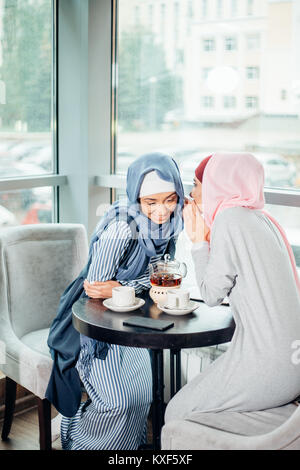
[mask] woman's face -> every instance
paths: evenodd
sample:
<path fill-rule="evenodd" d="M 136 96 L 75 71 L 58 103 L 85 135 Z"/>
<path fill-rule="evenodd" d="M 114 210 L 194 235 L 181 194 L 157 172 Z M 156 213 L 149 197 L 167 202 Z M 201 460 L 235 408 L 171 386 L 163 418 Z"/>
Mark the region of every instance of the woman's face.
<path fill-rule="evenodd" d="M 178 199 L 177 192 L 166 192 L 164 193 L 159 193 L 142 197 L 140 200 L 141 209 L 144 214 L 156 224 L 162 224 L 168 221 L 171 215 L 175 210 Z"/>
<path fill-rule="evenodd" d="M 195 175 L 193 182 L 194 186 L 190 194 L 190 195 L 198 205 L 202 205 L 202 183 L 198 180 L 196 176 Z"/>

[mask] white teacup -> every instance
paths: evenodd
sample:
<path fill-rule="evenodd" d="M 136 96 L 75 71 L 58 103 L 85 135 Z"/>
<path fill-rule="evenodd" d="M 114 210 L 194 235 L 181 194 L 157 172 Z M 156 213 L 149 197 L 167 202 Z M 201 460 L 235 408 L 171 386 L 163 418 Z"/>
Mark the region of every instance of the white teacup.
<path fill-rule="evenodd" d="M 115 306 L 123 307 L 132 306 L 135 302 L 135 290 L 133 287 L 127 286 L 120 286 L 118 287 L 114 287 L 112 290 L 112 300 Z"/>
<path fill-rule="evenodd" d="M 183 309 L 187 308 L 189 306 L 190 298 L 190 292 L 186 290 L 182 289 L 176 289 L 172 290 L 167 291 L 167 307 L 171 309 L 177 309 L 175 308 Z"/>

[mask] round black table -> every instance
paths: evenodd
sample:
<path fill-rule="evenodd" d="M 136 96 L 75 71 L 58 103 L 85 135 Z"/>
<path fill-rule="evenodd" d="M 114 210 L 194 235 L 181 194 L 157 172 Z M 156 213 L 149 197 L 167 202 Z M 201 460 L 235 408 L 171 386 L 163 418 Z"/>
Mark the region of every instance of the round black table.
<path fill-rule="evenodd" d="M 99 299 L 82 298 L 73 304 L 73 325 L 80 333 L 91 338 L 109 343 L 150 349 L 152 357 L 153 391 L 152 415 L 153 441 L 154 449 L 160 449 L 160 435 L 164 417 L 164 409 L 163 392 L 164 388 L 163 365 L 163 349 L 170 349 L 170 385 L 171 397 L 181 388 L 181 378 L 180 350 L 184 348 L 202 347 L 220 344 L 230 341 L 233 335 L 235 326 L 229 306 L 208 307 L 205 303 L 199 301 L 199 307 L 193 312 L 187 315 L 179 316 L 169 315 L 159 310 L 147 293 L 139 296 L 145 300 L 145 304 L 140 309 L 130 312 L 119 313 L 108 310 Z M 160 331 L 137 327 L 124 326 L 122 322 L 133 316 L 141 316 L 173 321 L 175 326 L 165 331 Z"/>

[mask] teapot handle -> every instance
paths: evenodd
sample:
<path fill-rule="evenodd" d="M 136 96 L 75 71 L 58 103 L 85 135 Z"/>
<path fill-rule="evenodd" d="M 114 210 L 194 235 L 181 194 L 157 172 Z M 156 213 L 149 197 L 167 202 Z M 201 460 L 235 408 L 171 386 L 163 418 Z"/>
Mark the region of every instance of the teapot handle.
<path fill-rule="evenodd" d="M 182 276 L 183 278 L 186 277 L 187 273 L 187 267 L 186 263 L 182 262 L 180 268 L 181 266 Z"/>

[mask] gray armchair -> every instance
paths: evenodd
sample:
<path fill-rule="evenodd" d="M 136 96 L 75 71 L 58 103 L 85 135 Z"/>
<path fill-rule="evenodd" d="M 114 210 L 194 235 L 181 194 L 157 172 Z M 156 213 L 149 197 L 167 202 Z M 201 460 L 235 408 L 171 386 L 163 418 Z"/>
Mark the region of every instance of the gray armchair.
<path fill-rule="evenodd" d="M 52 367 L 52 361 L 47 344 L 49 328 L 55 316 L 61 295 L 66 288 L 78 275 L 87 261 L 88 251 L 87 235 L 84 226 L 77 224 L 43 224 L 13 227 L 0 230 L 0 339 L 4 355 L 0 368 L 6 376 L 5 416 L 2 431 L 2 439 L 7 440 L 12 423 L 17 383 L 36 395 L 38 403 L 40 438 L 40 449 L 51 449 L 51 404 L 44 398 Z"/>
<path fill-rule="evenodd" d="M 162 449 L 167 450 L 269 450 L 300 450 L 300 406 L 295 402 L 276 408 L 254 412 L 230 412 L 206 413 L 194 412 L 185 420 L 172 420 L 166 423 L 162 430 Z"/>

